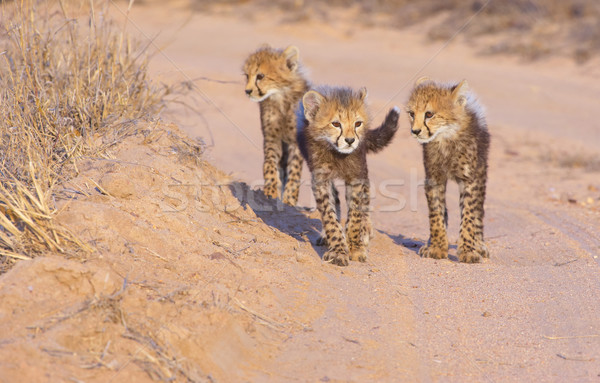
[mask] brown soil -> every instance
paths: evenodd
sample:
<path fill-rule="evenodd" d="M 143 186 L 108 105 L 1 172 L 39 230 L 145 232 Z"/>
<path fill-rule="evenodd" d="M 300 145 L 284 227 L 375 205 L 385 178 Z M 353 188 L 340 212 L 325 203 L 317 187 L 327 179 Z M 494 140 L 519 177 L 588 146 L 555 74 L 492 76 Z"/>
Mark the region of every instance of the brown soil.
<path fill-rule="evenodd" d="M 504 58 L 479 58 L 458 41 L 446 46 L 425 43 L 417 26 L 405 31 L 354 28 L 343 20 L 324 25 L 309 21 L 281 23 L 271 15 L 248 20 L 241 15 L 194 14 L 158 6 L 133 8 L 129 29 L 142 37 L 160 34 L 153 72 L 165 81 L 203 77 L 234 82 L 196 81 L 197 91 L 181 101 L 197 106 L 201 116 L 173 107 L 163 118 L 176 120 L 185 133 L 173 125 L 143 126 L 112 153 L 112 159 L 88 159 L 80 164 L 80 175 L 65 185 L 57 204 L 60 222 L 98 250 L 84 261 L 51 255 L 21 262 L 0 278 L 0 382 L 102 382 L 168 380 L 201 382 L 326 381 L 386 382 L 405 381 L 597 381 L 600 374 L 600 183 L 596 167 L 600 137 L 597 116 L 600 82 L 593 66 L 579 67 L 558 59 L 526 66 Z M 428 236 L 420 147 L 409 135 L 405 116 L 392 147 L 369 159 L 374 191 L 373 220 L 377 230 L 367 263 L 341 268 L 320 261 L 324 249 L 313 245 L 320 226 L 307 180 L 301 190 L 302 208 L 290 208 L 264 198 L 254 187 L 261 181 L 261 140 L 257 105 L 244 98 L 240 67 L 246 55 L 265 41 L 277 46 L 297 45 L 313 82 L 368 87 L 374 120 L 378 123 L 389 106 L 403 103 L 414 79 L 422 73 L 445 80 L 467 78 L 487 109 L 492 140 L 485 231 L 492 258 L 476 266 L 457 263 L 455 245 L 448 260 L 420 259 L 415 253 Z M 451 242 L 455 243 L 458 230 L 457 190 L 453 185 L 449 194 Z M 184 135 L 203 137 L 210 147 L 202 156 Z"/>

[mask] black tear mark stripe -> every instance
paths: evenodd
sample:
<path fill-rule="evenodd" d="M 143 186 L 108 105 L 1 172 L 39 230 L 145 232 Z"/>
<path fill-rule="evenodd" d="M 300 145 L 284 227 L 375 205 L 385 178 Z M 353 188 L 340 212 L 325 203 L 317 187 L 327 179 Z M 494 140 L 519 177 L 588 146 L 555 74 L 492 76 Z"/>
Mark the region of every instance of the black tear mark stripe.
<path fill-rule="evenodd" d="M 343 127 L 340 123 L 340 133 L 336 140 L 336 145 L 343 134 Z"/>
<path fill-rule="evenodd" d="M 264 96 L 265 93 L 262 91 L 258 83 L 258 76 L 259 75 L 255 76 L 255 85 L 258 91 L 258 93 L 260 97 Z M 257 66 L 256 70 L 258 73 L 258 69 L 259 69 Z"/>
<path fill-rule="evenodd" d="M 427 128 L 429 136 L 431 136 L 431 131 L 427 124 L 426 120 L 425 118 L 423 122 L 425 127 Z"/>

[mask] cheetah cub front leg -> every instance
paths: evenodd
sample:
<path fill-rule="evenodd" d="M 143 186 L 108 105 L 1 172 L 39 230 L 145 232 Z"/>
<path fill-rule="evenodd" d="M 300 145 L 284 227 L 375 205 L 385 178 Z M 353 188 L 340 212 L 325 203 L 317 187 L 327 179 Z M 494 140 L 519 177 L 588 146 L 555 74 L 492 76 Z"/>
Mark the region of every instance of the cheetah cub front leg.
<path fill-rule="evenodd" d="M 422 246 L 419 251 L 419 255 L 426 258 L 440 259 L 444 259 L 448 257 L 448 243 L 446 231 L 447 225 L 447 214 L 445 198 L 446 186 L 446 181 L 435 181 L 430 179 L 425 182 L 425 189 L 429 210 L 430 232 L 430 237 L 427 245 Z"/>
<path fill-rule="evenodd" d="M 325 177 L 321 179 L 318 174 L 313 176 L 313 190 L 316 200 L 317 208 L 321 214 L 321 218 L 323 227 L 324 235 L 328 249 L 323 256 L 323 260 L 341 266 L 347 266 L 349 263 L 349 252 L 345 237 L 338 219 L 335 209 L 335 197 L 331 194 L 332 186 L 332 182 Z"/>
<path fill-rule="evenodd" d="M 360 180 L 352 183 L 346 183 L 346 198 L 348 205 L 348 218 L 346 224 L 346 236 L 348 245 L 350 252 L 350 260 L 362 262 L 366 262 L 367 258 L 367 248 L 372 232 L 372 228 L 369 216 L 369 184 L 368 180 Z"/>
<path fill-rule="evenodd" d="M 458 248 L 458 255 L 460 262 L 473 263 L 480 262 L 481 257 L 489 258 L 489 252 L 484 242 L 483 233 L 483 222 L 485 191 L 485 174 L 470 182 L 459 182 L 460 198 L 461 220 Z"/>
<path fill-rule="evenodd" d="M 341 203 L 339 197 L 339 192 L 335 186 L 334 182 L 331 182 L 331 197 L 329 201 L 332 205 L 332 208 L 336 211 L 337 220 L 340 221 L 341 217 Z M 314 243 L 318 246 L 327 246 L 328 244 L 327 240 L 327 236 L 324 229 L 320 235 Z"/>
<path fill-rule="evenodd" d="M 265 182 L 263 192 L 267 197 L 275 199 L 281 197 L 282 182 L 279 176 L 279 162 L 282 155 L 282 151 L 281 142 L 266 136 L 274 134 L 269 132 L 275 129 L 265 123 L 266 127 L 263 131 L 267 132 L 264 143 L 264 152 L 263 175 Z"/>

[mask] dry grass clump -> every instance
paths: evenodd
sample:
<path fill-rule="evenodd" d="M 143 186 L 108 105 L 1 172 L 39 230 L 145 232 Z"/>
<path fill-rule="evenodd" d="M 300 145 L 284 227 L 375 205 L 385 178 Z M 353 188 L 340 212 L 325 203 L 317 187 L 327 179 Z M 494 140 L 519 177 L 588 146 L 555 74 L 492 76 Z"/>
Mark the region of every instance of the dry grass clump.
<path fill-rule="evenodd" d="M 105 18 L 105 14 L 91 8 L 88 20 L 70 19 L 62 1 L 60 9 L 39 9 L 42 3 L 25 0 L 20 2 L 2 4 L 0 24 L 0 271 L 5 268 L 15 259 L 27 258 L 44 251 L 66 252 L 88 249 L 63 228 L 57 227 L 52 220 L 54 213 L 53 195 L 56 185 L 76 172 L 76 160 L 85 155 L 101 155 L 109 147 L 131 132 L 131 127 L 137 119 L 157 114 L 169 89 L 152 87 L 147 78 L 147 65 L 144 56 L 120 29 Z"/>

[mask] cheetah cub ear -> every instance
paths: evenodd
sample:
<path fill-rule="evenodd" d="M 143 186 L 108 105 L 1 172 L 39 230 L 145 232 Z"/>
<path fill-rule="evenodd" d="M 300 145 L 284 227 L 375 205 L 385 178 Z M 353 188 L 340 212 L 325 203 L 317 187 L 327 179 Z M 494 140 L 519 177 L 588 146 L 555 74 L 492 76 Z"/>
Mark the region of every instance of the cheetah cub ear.
<path fill-rule="evenodd" d="M 426 76 L 424 76 L 419 78 L 415 81 L 414 87 L 415 86 L 417 86 L 428 81 L 430 81 L 430 78 Z"/>
<path fill-rule="evenodd" d="M 320 105 L 324 101 L 324 97 L 316 91 L 312 90 L 305 93 L 302 99 L 304 110 L 304 115 L 307 120 L 312 122 L 316 116 Z"/>
<path fill-rule="evenodd" d="M 361 87 L 359 90 L 359 95 L 361 100 L 364 101 L 366 100 L 368 93 L 366 87 Z"/>
<path fill-rule="evenodd" d="M 295 71 L 298 67 L 299 53 L 299 49 L 295 46 L 289 46 L 284 50 L 283 54 L 286 59 L 286 64 L 290 71 Z"/>
<path fill-rule="evenodd" d="M 467 98 L 469 91 L 469 86 L 466 80 L 462 80 L 453 90 L 452 93 L 452 97 L 455 104 L 464 108 L 467 102 Z"/>

